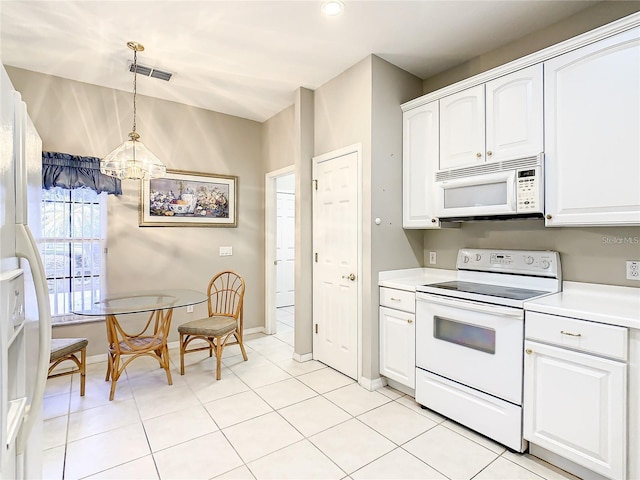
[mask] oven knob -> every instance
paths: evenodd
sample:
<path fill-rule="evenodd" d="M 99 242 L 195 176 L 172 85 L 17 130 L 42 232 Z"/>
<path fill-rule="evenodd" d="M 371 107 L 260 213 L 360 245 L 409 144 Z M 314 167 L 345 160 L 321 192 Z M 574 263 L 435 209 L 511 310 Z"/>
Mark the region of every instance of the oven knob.
<path fill-rule="evenodd" d="M 549 268 L 550 264 L 548 260 L 544 259 L 540 261 L 540 264 L 541 268 L 545 269 Z"/>
<path fill-rule="evenodd" d="M 481 258 L 481 254 L 476 254 L 475 259 L 476 261 L 480 261 L 482 257 Z"/>
<path fill-rule="evenodd" d="M 535 259 L 531 256 L 526 256 L 525 258 L 525 262 L 528 266 L 529 265 L 533 264 L 534 260 Z"/>
<path fill-rule="evenodd" d="M 469 257 L 465 255 L 463 258 L 463 262 L 466 263 L 468 263 L 470 259 L 469 258 Z"/>

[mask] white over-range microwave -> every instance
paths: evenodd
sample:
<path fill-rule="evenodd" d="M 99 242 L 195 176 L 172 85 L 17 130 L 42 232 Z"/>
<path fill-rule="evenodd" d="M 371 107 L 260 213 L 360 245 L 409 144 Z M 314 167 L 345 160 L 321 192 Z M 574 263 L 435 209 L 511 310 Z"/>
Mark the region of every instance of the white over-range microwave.
<path fill-rule="evenodd" d="M 482 219 L 542 218 L 544 209 L 543 153 L 536 156 L 514 160 L 480 164 L 466 167 L 437 171 L 435 177 L 436 215 L 443 221 L 460 221 Z"/>

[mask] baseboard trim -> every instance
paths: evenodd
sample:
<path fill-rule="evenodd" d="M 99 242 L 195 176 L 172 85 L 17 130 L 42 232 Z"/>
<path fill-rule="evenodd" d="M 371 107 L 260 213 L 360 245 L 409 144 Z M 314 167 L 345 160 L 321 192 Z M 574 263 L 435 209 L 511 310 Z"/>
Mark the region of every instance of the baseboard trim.
<path fill-rule="evenodd" d="M 243 335 L 248 335 L 258 333 L 262 333 L 266 334 L 266 331 L 264 327 L 256 327 L 252 328 L 248 328 L 250 329 L 245 328 L 243 331 Z"/>
<path fill-rule="evenodd" d="M 364 377 L 360 377 L 359 384 L 364 388 L 370 391 L 374 391 L 385 386 L 385 381 L 380 377 L 373 379 L 369 379 Z"/>
<path fill-rule="evenodd" d="M 296 361 L 301 363 L 309 361 L 313 359 L 313 354 L 311 353 L 299 354 L 295 352 L 294 351 L 292 358 Z"/>

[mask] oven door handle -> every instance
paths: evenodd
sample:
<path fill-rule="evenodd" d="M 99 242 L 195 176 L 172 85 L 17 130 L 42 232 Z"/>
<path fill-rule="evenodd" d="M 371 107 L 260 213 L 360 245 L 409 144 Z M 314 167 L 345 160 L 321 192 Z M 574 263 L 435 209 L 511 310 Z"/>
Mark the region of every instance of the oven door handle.
<path fill-rule="evenodd" d="M 428 295 L 420 295 L 416 298 L 420 301 L 457 308 L 496 315 L 515 317 L 522 319 L 524 316 L 524 312 L 522 309 L 482 303 L 469 300 L 459 300 L 450 298 L 446 298 Z"/>

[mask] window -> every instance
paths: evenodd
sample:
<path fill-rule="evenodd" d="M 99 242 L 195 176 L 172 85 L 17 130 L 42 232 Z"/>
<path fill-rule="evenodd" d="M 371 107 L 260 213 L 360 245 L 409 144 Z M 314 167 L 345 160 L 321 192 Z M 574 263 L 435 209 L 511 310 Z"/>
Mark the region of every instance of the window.
<path fill-rule="evenodd" d="M 48 284 L 52 318 L 53 323 L 87 321 L 89 317 L 75 316 L 71 310 L 88 309 L 95 302 L 100 300 L 103 290 L 105 269 L 106 193 L 98 194 L 93 190 L 88 188 L 68 189 L 58 187 L 43 191 L 41 210 L 42 230 L 41 252 Z"/>

